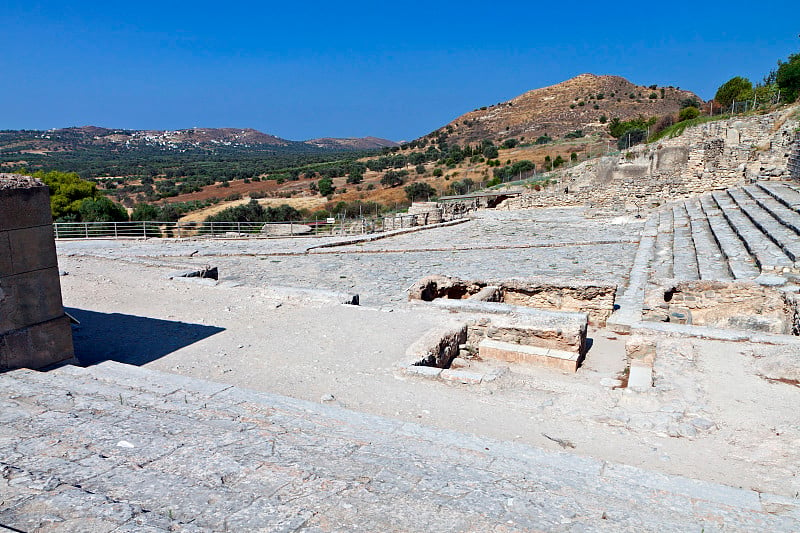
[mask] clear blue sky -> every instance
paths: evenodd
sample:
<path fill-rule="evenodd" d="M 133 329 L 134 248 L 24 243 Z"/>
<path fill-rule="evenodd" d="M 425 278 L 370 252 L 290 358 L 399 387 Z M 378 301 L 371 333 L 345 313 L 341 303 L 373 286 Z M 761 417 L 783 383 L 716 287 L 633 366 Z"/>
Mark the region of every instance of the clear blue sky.
<path fill-rule="evenodd" d="M 469 110 L 508 99 L 528 90 L 553 84 L 584 72 L 621 75 L 636 83 L 680 86 L 709 99 L 720 84 L 736 74 L 757 81 L 781 59 L 800 50 L 800 3 L 796 0 L 757 4 L 750 2 L 547 2 L 414 2 L 211 2 L 89 1 L 53 2 L 0 0 L 0 129 L 44 129 L 88 124 L 127 129 L 174 129 L 194 127 L 250 127 L 294 140 L 325 136 L 376 136 L 405 141 L 425 134 Z"/>

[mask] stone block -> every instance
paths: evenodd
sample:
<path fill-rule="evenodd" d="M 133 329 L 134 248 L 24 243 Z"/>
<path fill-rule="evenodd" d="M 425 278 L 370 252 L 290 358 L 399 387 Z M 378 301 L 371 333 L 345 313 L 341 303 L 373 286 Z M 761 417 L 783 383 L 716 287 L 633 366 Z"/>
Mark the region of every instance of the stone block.
<path fill-rule="evenodd" d="M 631 363 L 628 381 L 628 388 L 634 390 L 645 391 L 653 388 L 653 370 L 652 365 L 639 360 L 634 360 Z"/>
<path fill-rule="evenodd" d="M 47 187 L 43 185 L 26 188 L 0 189 L 0 231 L 47 225 L 52 223 L 50 204 L 49 191 Z"/>
<path fill-rule="evenodd" d="M 467 384 L 480 384 L 483 378 L 483 375 L 479 373 L 460 370 L 452 370 L 448 369 L 442 371 L 440 377 L 444 380 Z"/>
<path fill-rule="evenodd" d="M 535 346 L 520 345 L 489 339 L 485 339 L 479 343 L 479 356 L 483 359 L 491 359 L 514 363 L 530 364 L 558 369 L 573 372 L 577 370 L 579 357 L 578 353 Z"/>
<path fill-rule="evenodd" d="M 409 367 L 404 367 L 404 371 L 409 374 L 432 378 L 438 378 L 442 372 L 442 369 L 440 368 L 428 366 L 407 366 Z"/>
<path fill-rule="evenodd" d="M 57 266 L 47 269 L 0 278 L 0 333 L 3 333 L 60 317 L 64 315 L 58 271 Z"/>
<path fill-rule="evenodd" d="M 47 225 L 14 230 L 8 232 L 8 237 L 10 248 L 13 273 L 22 273 L 57 266 L 57 259 L 52 224 Z"/>
<path fill-rule="evenodd" d="M 22 367 L 35 369 L 68 360 L 74 357 L 70 322 L 68 316 L 62 316 L 53 320 L 37 324 L 11 332 L 0 334 L 0 371 Z"/>
<path fill-rule="evenodd" d="M 406 356 L 411 364 L 441 368 L 446 368 L 459 353 L 459 346 L 465 343 L 467 336 L 467 326 L 463 324 L 452 324 L 430 329 L 406 350 Z"/>
<path fill-rule="evenodd" d="M 8 276 L 14 273 L 12 265 L 11 252 L 9 240 L 7 231 L 0 231 L 0 277 Z"/>

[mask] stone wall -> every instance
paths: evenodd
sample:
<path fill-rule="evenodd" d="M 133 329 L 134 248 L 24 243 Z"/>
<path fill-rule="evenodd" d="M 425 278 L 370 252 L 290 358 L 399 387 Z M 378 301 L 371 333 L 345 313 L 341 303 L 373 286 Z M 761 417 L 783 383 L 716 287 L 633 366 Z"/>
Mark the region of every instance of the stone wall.
<path fill-rule="evenodd" d="M 795 327 L 796 307 L 791 296 L 773 288 L 750 282 L 688 281 L 651 288 L 646 292 L 643 319 L 649 321 L 661 321 L 753 331 L 760 331 L 778 334 L 792 334 Z"/>
<path fill-rule="evenodd" d="M 586 206 L 602 213 L 609 211 L 632 211 L 650 208 L 681 198 L 687 198 L 713 190 L 735 187 L 761 179 L 788 179 L 790 175 L 786 165 L 794 144 L 797 121 L 790 117 L 797 109 L 789 109 L 764 115 L 715 121 L 688 128 L 681 136 L 635 147 L 618 155 L 591 160 L 552 175 L 556 183 L 542 190 L 506 200 L 500 207 L 509 209 L 560 206 Z"/>
<path fill-rule="evenodd" d="M 794 147 L 789 158 L 788 167 L 791 179 L 796 181 L 800 181 L 800 130 L 795 135 Z"/>
<path fill-rule="evenodd" d="M 64 313 L 53 233 L 48 188 L 36 179 L 0 173 L 0 371 L 21 367 L 38 368 L 72 358 L 73 350 L 69 319 Z"/>
<path fill-rule="evenodd" d="M 409 289 L 409 300 L 432 301 L 439 298 L 454 299 L 470 299 L 499 302 L 511 305 L 555 311 L 583 312 L 588 314 L 590 324 L 603 327 L 613 311 L 617 286 L 613 284 L 586 281 L 534 278 L 499 280 L 462 280 L 457 278 L 434 275 L 421 279 Z"/>

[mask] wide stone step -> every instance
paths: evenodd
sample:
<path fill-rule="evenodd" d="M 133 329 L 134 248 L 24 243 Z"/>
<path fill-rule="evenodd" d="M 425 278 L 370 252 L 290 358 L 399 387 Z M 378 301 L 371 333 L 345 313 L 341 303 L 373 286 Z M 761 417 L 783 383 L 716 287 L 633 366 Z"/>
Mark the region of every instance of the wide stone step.
<path fill-rule="evenodd" d="M 765 191 L 762 187 L 748 186 L 743 188 L 748 194 L 761 208 L 765 210 L 779 222 L 794 232 L 800 239 L 800 213 L 787 206 Z"/>
<path fill-rule="evenodd" d="M 757 186 L 764 191 L 790 209 L 796 211 L 800 211 L 800 192 L 790 184 L 770 182 L 758 182 Z"/>
<path fill-rule="evenodd" d="M 797 261 L 800 256 L 800 240 L 795 232 L 783 225 L 767 211 L 757 204 L 754 199 L 747 194 L 743 189 L 735 189 L 727 191 L 740 208 L 759 230 L 766 235 L 766 237 L 780 248 L 792 262 Z"/>
<path fill-rule="evenodd" d="M 721 211 L 733 230 L 753 257 L 762 271 L 777 271 L 790 270 L 793 266 L 792 262 L 775 243 L 768 239 L 760 229 L 756 227 L 750 218 L 745 215 L 727 192 L 713 192 L 712 196 L 721 210 Z"/>
<path fill-rule="evenodd" d="M 45 374 L 26 370 L 0 375 L 0 524 L 23 531 L 50 530 L 56 523 L 59 531 L 255 531 L 343 531 L 368 525 L 372 530 L 403 530 L 472 531 L 494 530 L 498 523 L 515 530 L 798 530 L 800 523 L 794 514 L 770 514 L 761 501 L 783 501 L 778 497 L 525 446 L 439 430 L 327 406 L 110 363 L 85 369 L 67 368 Z"/>
<path fill-rule="evenodd" d="M 760 275 L 760 271 L 755 261 L 741 240 L 731 227 L 716 203 L 711 196 L 706 195 L 701 197 L 699 201 L 714 236 L 727 260 L 729 268 L 735 279 L 754 279 Z"/>
<path fill-rule="evenodd" d="M 703 212 L 698 200 L 691 200 L 684 203 L 690 219 L 691 230 L 700 278 L 704 280 L 732 280 L 733 277 L 728 267 L 726 258 L 714 236 L 704 212 Z"/>
<path fill-rule="evenodd" d="M 684 203 L 680 203 L 673 206 L 673 223 L 674 227 L 673 238 L 673 278 L 683 280 L 697 280 L 700 276 L 698 268 L 697 260 L 690 222 Z"/>
<path fill-rule="evenodd" d="M 673 277 L 673 214 L 672 209 L 667 209 L 657 213 L 658 221 L 658 232 L 656 236 L 655 249 L 655 254 L 653 260 L 652 270 L 655 278 L 660 279 L 669 279 Z"/>

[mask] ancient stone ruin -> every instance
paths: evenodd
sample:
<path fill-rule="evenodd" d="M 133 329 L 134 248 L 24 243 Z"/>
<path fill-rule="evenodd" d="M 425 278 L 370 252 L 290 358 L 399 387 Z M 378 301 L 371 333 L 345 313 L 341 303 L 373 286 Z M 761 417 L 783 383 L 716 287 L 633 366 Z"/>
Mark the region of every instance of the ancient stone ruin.
<path fill-rule="evenodd" d="M 18 175 L 0 174 L 0 371 L 19 367 L 38 368 L 73 358 L 73 351 L 70 322 L 63 309 L 58 266 L 54 242 L 48 190 L 41 181 Z"/>

